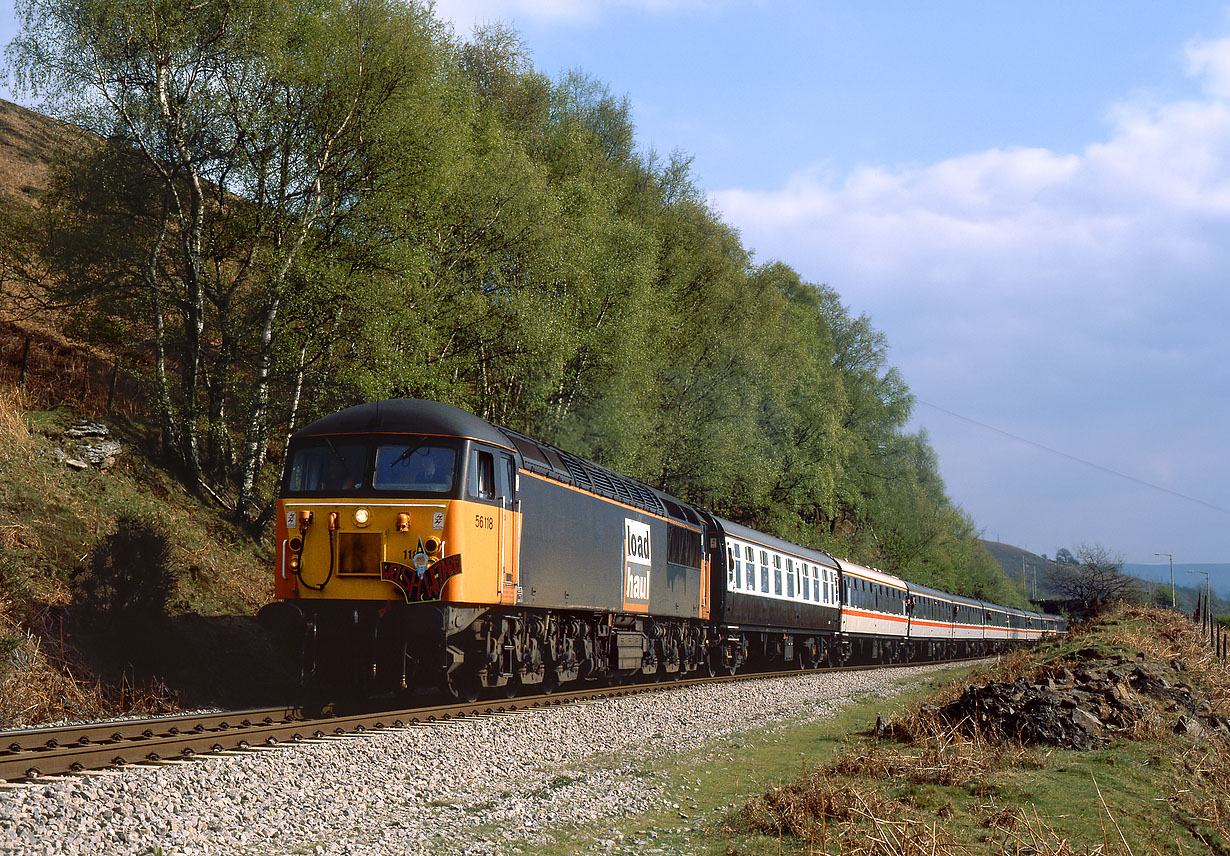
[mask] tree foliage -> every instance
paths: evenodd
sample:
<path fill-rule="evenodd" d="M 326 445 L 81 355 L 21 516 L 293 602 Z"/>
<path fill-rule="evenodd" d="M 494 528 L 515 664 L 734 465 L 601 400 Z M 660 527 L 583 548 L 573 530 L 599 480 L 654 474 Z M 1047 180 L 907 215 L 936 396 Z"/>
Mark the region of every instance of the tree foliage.
<path fill-rule="evenodd" d="M 265 454 L 300 424 L 345 405 L 380 397 L 415 396 L 447 401 L 588 456 L 737 520 L 929 583 L 1010 603 L 1024 600 L 979 546 L 973 522 L 947 498 L 927 436 L 905 431 L 914 400 L 869 318 L 852 315 L 832 287 L 805 281 L 782 261 L 759 264 L 695 185 L 688 156 L 639 152 L 629 102 L 578 70 L 553 81 L 535 71 L 517 34 L 501 24 L 480 28 L 468 42 L 455 42 L 426 5 L 385 0 L 223 0 L 203 6 L 184 0 L 19 0 L 22 31 L 7 52 L 20 83 L 44 98 L 43 108 L 103 138 L 57 170 L 52 190 L 37 210 L 8 214 L 0 265 L 47 300 L 70 310 L 79 333 L 126 354 L 144 373 L 168 455 L 180 463 L 189 485 L 206 484 L 244 519 L 264 519 L 278 474 Z M 39 257 L 38 276 L 20 259 Z"/>

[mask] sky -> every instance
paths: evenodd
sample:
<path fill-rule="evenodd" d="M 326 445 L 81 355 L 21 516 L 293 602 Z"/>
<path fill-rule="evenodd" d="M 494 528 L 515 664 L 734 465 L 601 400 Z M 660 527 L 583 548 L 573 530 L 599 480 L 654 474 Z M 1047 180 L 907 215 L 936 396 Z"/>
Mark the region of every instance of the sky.
<path fill-rule="evenodd" d="M 1101 545 L 1133 562 L 1165 564 L 1172 553 L 1179 582 L 1190 582 L 1183 564 L 1230 561 L 1230 218 L 1230 4 L 1194 0 L 1173 5 L 1146 0 L 1087 0 L 1083 3 L 880 0 L 876 3 L 755 0 L 437 0 L 436 11 L 465 39 L 477 23 L 503 21 L 519 31 L 537 70 L 553 78 L 579 69 L 630 100 L 640 150 L 692 155 L 694 179 L 761 262 L 783 260 L 808 280 L 833 286 L 854 315 L 866 314 L 889 340 L 889 356 L 917 398 L 911 429 L 927 432 L 951 498 L 987 537 L 1051 556 L 1062 546 Z M 16 32 L 10 0 L 0 0 L 0 43 Z"/>

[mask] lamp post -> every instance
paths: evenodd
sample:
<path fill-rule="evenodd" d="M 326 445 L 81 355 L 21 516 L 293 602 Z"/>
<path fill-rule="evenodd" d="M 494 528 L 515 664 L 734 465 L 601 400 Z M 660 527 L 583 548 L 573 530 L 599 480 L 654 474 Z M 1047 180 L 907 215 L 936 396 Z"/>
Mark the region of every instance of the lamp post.
<path fill-rule="evenodd" d="M 1159 556 L 1164 555 L 1168 556 L 1170 567 L 1170 571 L 1172 590 L 1172 609 L 1177 608 L 1177 604 L 1175 592 L 1174 572 L 1173 563 L 1173 558 L 1172 554 L 1166 553 L 1154 553 L 1155 556 Z"/>

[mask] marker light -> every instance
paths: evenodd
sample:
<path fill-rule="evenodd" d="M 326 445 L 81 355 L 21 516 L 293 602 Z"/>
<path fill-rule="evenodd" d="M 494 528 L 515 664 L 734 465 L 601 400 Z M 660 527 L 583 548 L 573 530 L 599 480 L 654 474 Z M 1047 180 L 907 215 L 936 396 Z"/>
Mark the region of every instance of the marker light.
<path fill-rule="evenodd" d="M 356 507 L 353 512 L 353 520 L 356 527 L 363 528 L 369 524 L 370 518 L 370 513 L 368 508 L 364 507 Z"/>

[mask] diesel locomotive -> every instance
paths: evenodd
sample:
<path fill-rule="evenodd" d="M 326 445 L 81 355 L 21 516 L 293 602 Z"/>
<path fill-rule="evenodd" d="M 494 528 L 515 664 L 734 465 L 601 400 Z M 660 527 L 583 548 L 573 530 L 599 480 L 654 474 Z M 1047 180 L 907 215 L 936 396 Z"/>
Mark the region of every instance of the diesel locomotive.
<path fill-rule="evenodd" d="M 750 529 L 577 456 L 443 403 L 395 398 L 356 406 L 315 421 L 292 436 L 278 506 L 275 551 L 275 602 L 262 610 L 261 619 L 302 639 L 303 677 L 308 684 L 346 684 L 373 695 L 435 685 L 469 701 L 485 691 L 512 694 L 524 687 L 549 692 L 563 682 L 735 672 L 749 665 L 812 666 L 858 662 L 910 662 L 982 655 L 1066 630 L 1062 619 L 944 593 Z"/>

